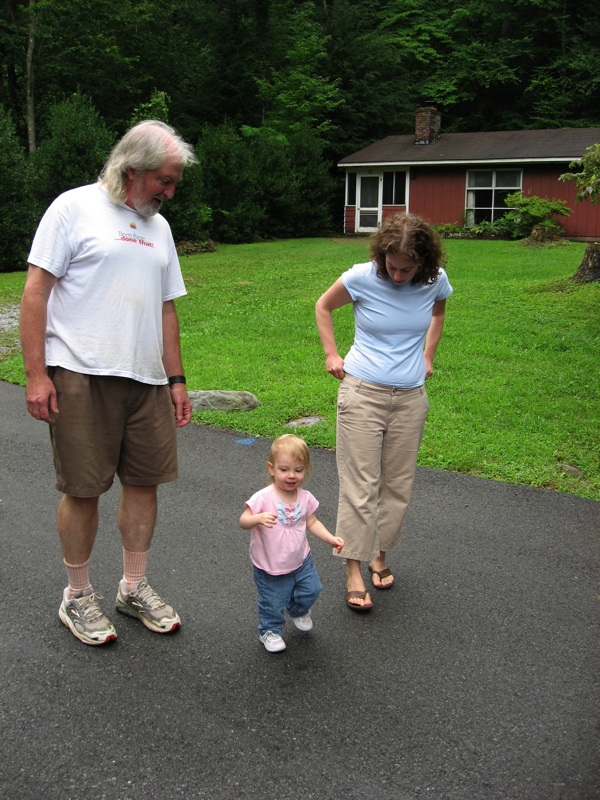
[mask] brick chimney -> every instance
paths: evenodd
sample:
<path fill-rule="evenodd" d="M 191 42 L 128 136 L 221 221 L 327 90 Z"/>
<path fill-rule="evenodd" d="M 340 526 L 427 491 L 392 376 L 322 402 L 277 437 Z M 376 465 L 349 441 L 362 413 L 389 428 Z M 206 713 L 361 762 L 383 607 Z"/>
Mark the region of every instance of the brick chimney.
<path fill-rule="evenodd" d="M 415 115 L 415 145 L 427 145 L 439 138 L 441 125 L 441 116 L 434 105 L 427 105 L 416 110 Z"/>

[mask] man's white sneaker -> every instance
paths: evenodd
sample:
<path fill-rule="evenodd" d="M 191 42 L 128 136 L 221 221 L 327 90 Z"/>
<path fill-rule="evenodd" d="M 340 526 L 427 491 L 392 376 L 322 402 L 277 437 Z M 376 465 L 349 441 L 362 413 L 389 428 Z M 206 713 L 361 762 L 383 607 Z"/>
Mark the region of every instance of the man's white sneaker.
<path fill-rule="evenodd" d="M 301 631 L 306 632 L 312 630 L 313 626 L 313 622 L 310 615 L 310 612 L 308 612 L 304 615 L 299 617 L 293 617 L 293 622 L 297 629 Z"/>
<path fill-rule="evenodd" d="M 105 616 L 100 607 L 98 602 L 103 597 L 89 589 L 80 596 L 72 598 L 68 597 L 68 586 L 63 592 L 63 600 L 59 609 L 59 616 L 61 620 L 79 640 L 89 645 L 102 645 L 117 639 L 117 633 L 111 621 Z"/>
<path fill-rule="evenodd" d="M 180 617 L 171 606 L 165 603 L 162 599 L 152 588 L 144 578 L 135 592 L 125 593 L 120 584 L 116 600 L 116 610 L 124 614 L 139 619 L 147 628 L 154 632 L 161 633 L 169 633 L 179 628 L 181 624 Z"/>
<path fill-rule="evenodd" d="M 286 649 L 286 645 L 282 637 L 270 630 L 259 636 L 261 642 L 268 652 L 280 652 Z"/>

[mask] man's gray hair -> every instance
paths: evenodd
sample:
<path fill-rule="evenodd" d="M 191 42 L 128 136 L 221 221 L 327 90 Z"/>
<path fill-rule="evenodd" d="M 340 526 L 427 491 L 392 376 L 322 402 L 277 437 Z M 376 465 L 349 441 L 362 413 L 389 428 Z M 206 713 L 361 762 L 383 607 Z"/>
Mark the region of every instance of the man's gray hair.
<path fill-rule="evenodd" d="M 123 203 L 126 197 L 125 185 L 128 167 L 143 172 L 159 168 L 166 160 L 185 167 L 198 162 L 192 146 L 183 140 L 171 126 L 156 120 L 144 120 L 131 128 L 113 148 L 99 177 L 99 181 L 104 185 L 112 202 Z"/>

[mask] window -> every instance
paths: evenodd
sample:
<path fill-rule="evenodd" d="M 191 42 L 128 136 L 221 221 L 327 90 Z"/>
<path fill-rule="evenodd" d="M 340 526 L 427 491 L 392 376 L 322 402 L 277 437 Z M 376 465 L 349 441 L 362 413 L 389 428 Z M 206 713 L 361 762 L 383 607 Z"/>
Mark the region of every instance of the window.
<path fill-rule="evenodd" d="M 356 194 L 357 174 L 354 172 L 347 172 L 347 198 L 346 205 L 356 205 Z"/>
<path fill-rule="evenodd" d="M 406 203 L 406 171 L 400 172 L 383 172 L 382 205 L 393 205 L 404 206 Z"/>
<path fill-rule="evenodd" d="M 465 220 L 467 227 L 486 221 L 492 222 L 504 216 L 510 209 L 505 202 L 506 196 L 516 191 L 521 191 L 522 185 L 522 175 L 521 170 L 472 170 L 467 173 L 467 187 Z"/>

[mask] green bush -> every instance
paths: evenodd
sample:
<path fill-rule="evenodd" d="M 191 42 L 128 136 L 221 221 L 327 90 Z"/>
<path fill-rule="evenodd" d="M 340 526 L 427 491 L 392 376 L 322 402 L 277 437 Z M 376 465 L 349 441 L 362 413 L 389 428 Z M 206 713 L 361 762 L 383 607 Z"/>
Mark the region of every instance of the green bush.
<path fill-rule="evenodd" d="M 205 193 L 204 201 L 212 210 L 211 237 L 217 241 L 229 243 L 251 242 L 259 238 L 258 232 L 263 229 L 264 211 L 252 201 L 256 191 L 253 185 L 253 177 L 249 147 L 238 134 L 233 125 L 224 124 L 218 127 L 207 127 L 203 130 L 198 147 L 199 156 L 202 167 L 202 181 Z"/>
<path fill-rule="evenodd" d="M 177 187 L 173 199 L 163 204 L 160 211 L 169 221 L 174 238 L 177 243 L 184 241 L 192 242 L 197 245 L 207 242 L 210 236 L 209 225 L 212 215 L 211 209 L 204 201 L 205 195 L 201 165 L 195 164 L 185 169 L 181 183 Z"/>
<path fill-rule="evenodd" d="M 563 200 L 544 198 L 530 194 L 524 195 L 519 191 L 506 196 L 505 203 L 510 209 L 507 213 L 493 222 L 484 221 L 468 228 L 473 238 L 494 239 L 523 239 L 529 236 L 534 228 L 546 228 L 557 236 L 563 235 L 563 229 L 555 219 L 555 215 L 566 216 L 570 215 L 572 211 Z"/>
<path fill-rule="evenodd" d="M 330 174 L 328 165 L 323 156 L 322 143 L 313 131 L 307 128 L 296 132 L 289 137 L 289 150 L 290 170 L 295 176 L 291 228 L 288 235 L 296 237 L 307 237 L 320 236 L 328 233 L 332 230 L 331 200 L 335 192 L 335 182 Z"/>
<path fill-rule="evenodd" d="M 241 140 L 248 149 L 249 159 L 248 163 L 251 179 L 247 186 L 250 190 L 249 197 L 254 205 L 261 210 L 261 222 L 255 233 L 258 239 L 281 238 L 290 237 L 293 226 L 295 201 L 298 195 L 297 176 L 292 168 L 289 143 L 285 136 L 267 127 L 255 128 L 244 126 L 241 131 Z"/>
<path fill-rule="evenodd" d="M 49 204 L 61 193 L 75 187 L 95 182 L 114 143 L 115 137 L 106 127 L 93 107 L 91 101 L 80 93 L 75 93 L 68 99 L 55 105 L 51 110 L 47 137 L 43 139 L 32 157 L 33 181 L 33 190 L 39 204 L 38 213 L 41 215 Z"/>
<path fill-rule="evenodd" d="M 260 128 L 243 127 L 240 132 L 228 123 L 216 128 L 205 128 L 198 144 L 198 154 L 202 164 L 203 201 L 213 210 L 209 233 L 214 240 L 226 243 L 243 243 L 275 238 L 295 238 L 320 234 L 330 229 L 329 203 L 332 187 L 326 164 L 322 161 L 319 141 L 308 130 L 285 136 L 265 126 Z"/>
<path fill-rule="evenodd" d="M 543 226 L 562 233 L 562 228 L 555 219 L 555 215 L 569 216 L 572 212 L 564 200 L 544 198 L 529 194 L 524 196 L 520 191 L 507 195 L 505 202 L 511 209 L 508 213 L 498 220 L 496 229 L 499 236 L 505 233 L 514 239 L 527 238 L 534 227 Z"/>
<path fill-rule="evenodd" d="M 442 223 L 444 224 L 433 225 L 440 237 L 447 239 L 457 239 L 470 238 L 470 231 L 473 229 L 467 229 L 457 223 Z"/>
<path fill-rule="evenodd" d="M 131 127 L 144 120 L 157 120 L 169 124 L 169 113 L 168 108 L 170 100 L 169 95 L 165 92 L 154 89 L 149 102 L 141 104 L 134 109 L 129 125 Z"/>
<path fill-rule="evenodd" d="M 26 269 L 26 261 L 36 221 L 29 189 L 27 156 L 17 137 L 15 128 L 8 113 L 0 104 L 0 173 L 3 179 L 3 190 L 0 196 L 0 272 L 12 272 Z"/>

